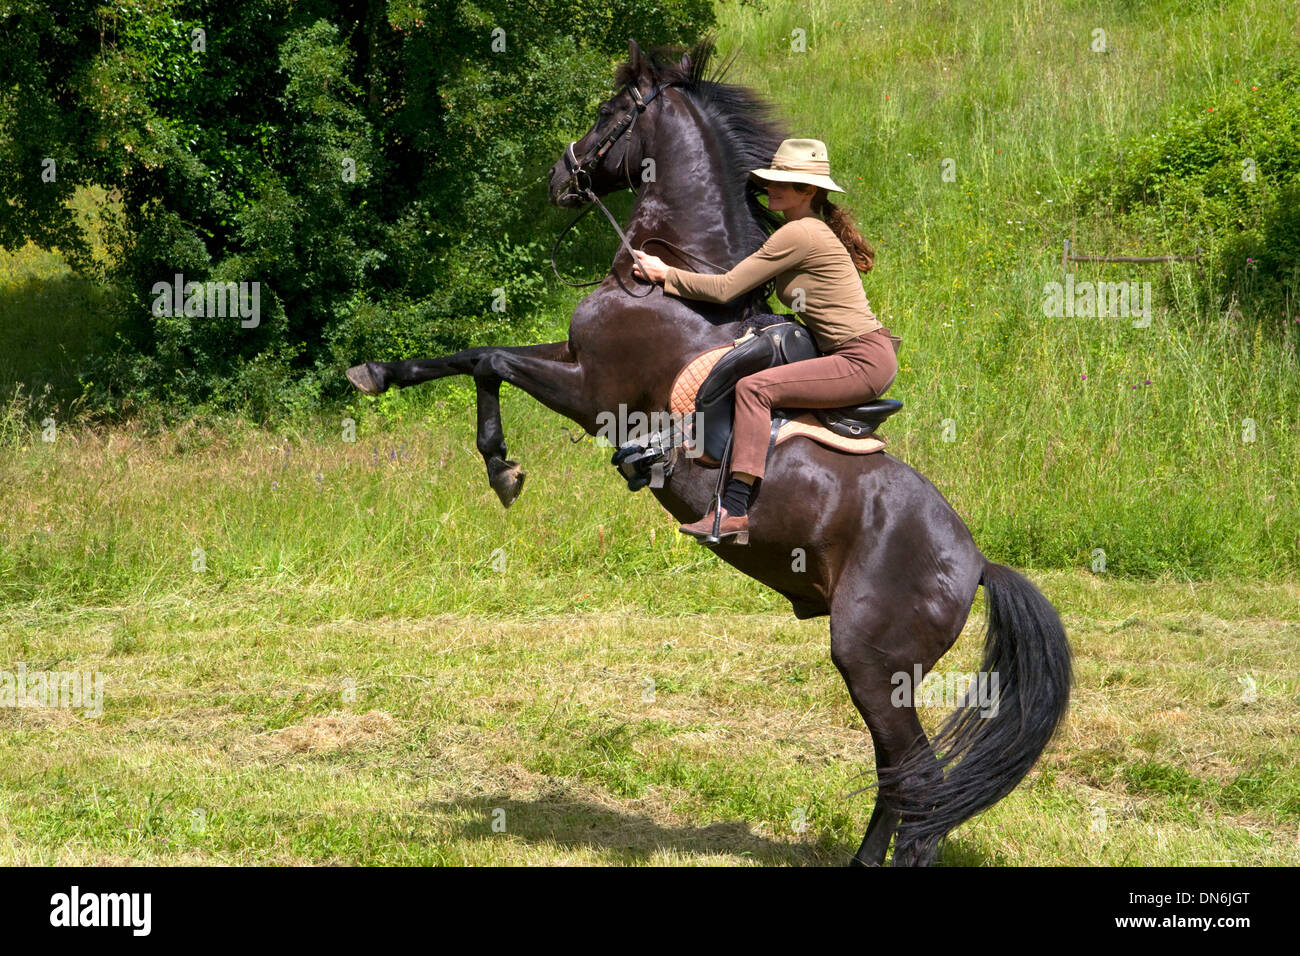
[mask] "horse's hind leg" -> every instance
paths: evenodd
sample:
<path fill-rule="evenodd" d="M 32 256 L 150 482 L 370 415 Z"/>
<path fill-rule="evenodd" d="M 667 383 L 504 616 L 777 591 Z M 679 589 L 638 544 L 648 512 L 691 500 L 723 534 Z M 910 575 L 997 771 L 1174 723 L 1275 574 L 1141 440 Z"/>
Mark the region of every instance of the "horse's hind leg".
<path fill-rule="evenodd" d="M 850 866 L 879 866 L 883 864 L 891 840 L 900 820 L 899 814 L 892 809 L 879 791 L 864 838 L 857 852 L 850 862 Z M 878 765 L 887 759 L 882 753 L 881 749 L 876 746 L 876 757 Z"/>
<path fill-rule="evenodd" d="M 833 600 L 831 614 L 831 658 L 846 682 L 851 698 L 867 725 L 873 741 L 878 771 L 900 762 L 915 747 L 929 747 L 912 700 L 895 704 L 902 679 L 910 685 L 915 681 L 914 665 L 920 663 L 922 677 L 951 645 L 961 625 L 948 637 L 913 616 L 901 615 L 882 623 L 878 613 L 891 604 L 882 598 L 869 600 Z M 901 817 L 891 808 L 891 795 L 915 788 L 925 790 L 943 777 L 936 758 L 932 773 L 928 771 L 877 789 L 877 801 L 863 841 L 852 862 L 858 865 L 881 866 Z M 897 848 L 894 862 L 929 863 L 927 856 L 908 847 L 901 859 Z"/>

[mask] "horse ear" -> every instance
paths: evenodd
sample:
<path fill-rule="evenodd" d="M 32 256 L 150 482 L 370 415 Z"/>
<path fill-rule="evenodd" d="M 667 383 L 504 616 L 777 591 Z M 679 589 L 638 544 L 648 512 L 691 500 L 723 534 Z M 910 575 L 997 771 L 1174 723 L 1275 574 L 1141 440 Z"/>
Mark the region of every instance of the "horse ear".
<path fill-rule="evenodd" d="M 683 54 L 679 66 L 680 71 L 685 75 L 689 76 L 691 71 L 691 63 L 689 54 Z"/>
<path fill-rule="evenodd" d="M 633 71 L 634 75 L 639 75 L 643 68 L 643 55 L 640 48 L 634 39 L 629 38 L 629 65 Z"/>

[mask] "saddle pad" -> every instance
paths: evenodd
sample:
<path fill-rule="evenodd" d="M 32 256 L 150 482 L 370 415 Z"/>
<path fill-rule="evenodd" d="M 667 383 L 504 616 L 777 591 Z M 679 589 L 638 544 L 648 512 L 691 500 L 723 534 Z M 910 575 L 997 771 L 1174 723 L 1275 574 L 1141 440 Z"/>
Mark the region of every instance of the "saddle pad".
<path fill-rule="evenodd" d="M 699 389 L 718 360 L 733 348 L 733 345 L 724 345 L 700 354 L 683 368 L 674 381 L 670 395 L 669 411 L 684 419 L 694 411 Z"/>
<path fill-rule="evenodd" d="M 805 413 L 782 424 L 778 432 L 776 440 L 777 445 L 789 438 L 803 436 L 811 439 L 833 449 L 854 454 L 866 454 L 881 451 L 885 446 L 885 440 L 878 435 L 873 435 L 860 438 L 849 438 L 836 434 L 826 427 L 811 413 Z"/>
<path fill-rule="evenodd" d="M 838 435 L 825 427 L 810 411 L 786 422 L 779 428 L 776 445 L 792 437 L 807 437 L 833 449 L 855 454 L 865 454 L 881 451 L 886 443 L 878 434 L 861 438 L 850 438 Z M 684 367 L 674 381 L 670 395 L 669 411 L 686 419 L 694 410 L 698 391 L 717 361 L 735 345 L 724 345 L 700 354 Z"/>

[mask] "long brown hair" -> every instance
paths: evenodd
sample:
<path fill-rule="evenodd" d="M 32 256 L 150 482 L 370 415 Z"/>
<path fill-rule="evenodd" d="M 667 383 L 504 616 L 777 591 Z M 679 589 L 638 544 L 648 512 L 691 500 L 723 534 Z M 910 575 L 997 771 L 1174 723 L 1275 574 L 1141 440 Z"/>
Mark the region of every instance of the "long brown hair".
<path fill-rule="evenodd" d="M 857 270 L 864 273 L 871 271 L 874 265 L 875 249 L 865 241 L 856 228 L 848 211 L 830 202 L 828 191 L 823 187 L 813 187 L 816 191 L 811 202 L 811 208 L 820 215 L 846 248 L 853 263 Z"/>

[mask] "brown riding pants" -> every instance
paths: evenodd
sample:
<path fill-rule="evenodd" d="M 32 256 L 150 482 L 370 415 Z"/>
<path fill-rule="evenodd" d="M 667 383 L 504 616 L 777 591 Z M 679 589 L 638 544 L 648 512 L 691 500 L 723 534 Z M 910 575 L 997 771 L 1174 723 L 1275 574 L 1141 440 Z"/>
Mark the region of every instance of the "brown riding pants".
<path fill-rule="evenodd" d="M 898 369 L 896 354 L 887 329 L 881 328 L 841 343 L 826 355 L 764 370 L 740 379 L 736 386 L 733 447 L 730 470 L 762 478 L 770 439 L 772 409 L 835 408 L 863 403 L 877 398 L 892 384 Z"/>

